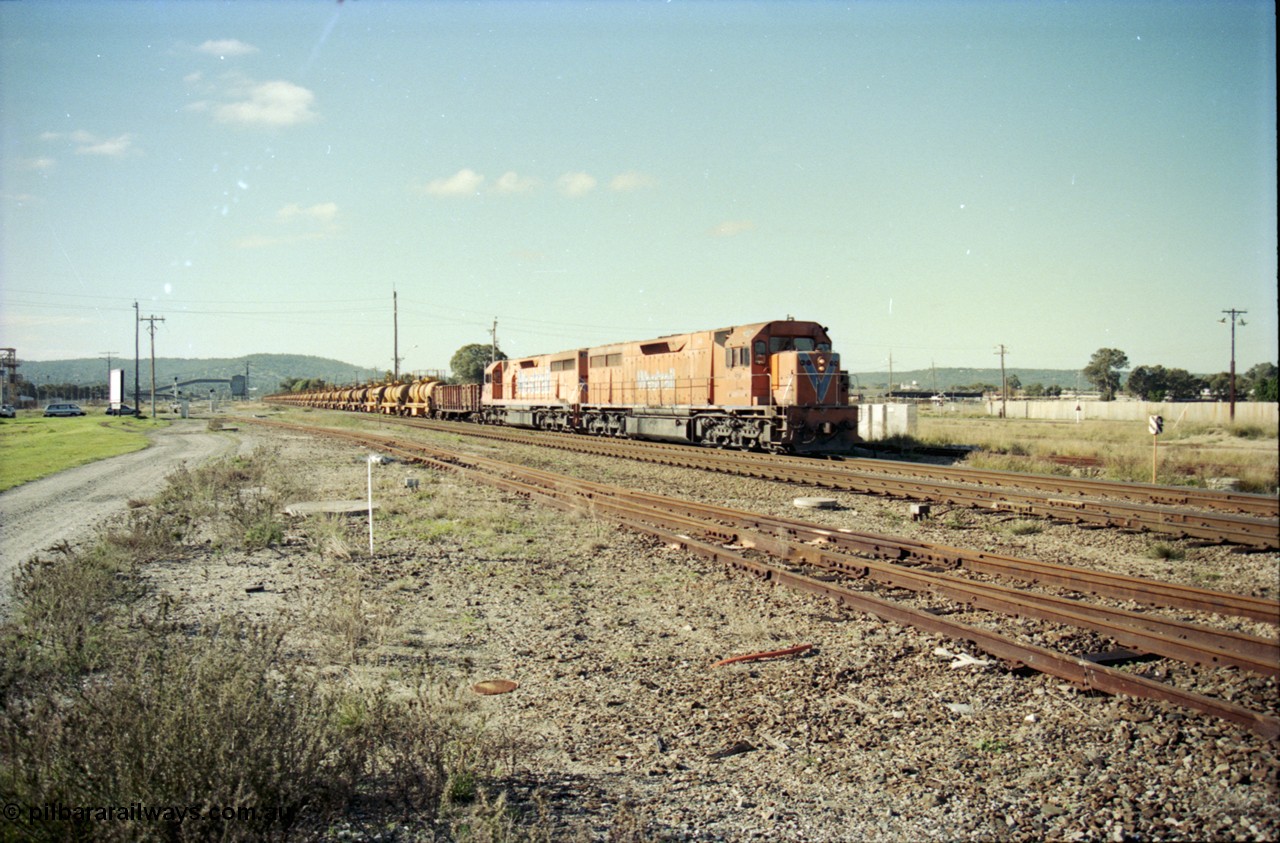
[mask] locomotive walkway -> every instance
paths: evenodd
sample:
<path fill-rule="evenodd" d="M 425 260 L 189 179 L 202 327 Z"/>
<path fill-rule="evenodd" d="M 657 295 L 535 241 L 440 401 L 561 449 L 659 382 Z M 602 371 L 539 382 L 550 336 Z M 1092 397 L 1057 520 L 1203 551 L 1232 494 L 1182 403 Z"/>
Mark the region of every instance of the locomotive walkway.
<path fill-rule="evenodd" d="M 1280 626 L 1280 602 L 961 550 L 888 537 L 833 530 L 822 526 L 628 490 L 491 459 L 463 455 L 387 436 L 254 420 L 258 423 L 342 439 L 440 470 L 464 473 L 467 477 L 556 507 L 587 511 L 774 582 L 825 596 L 861 611 L 972 643 L 994 656 L 1101 691 L 1162 700 L 1236 723 L 1272 739 L 1280 737 L 1280 718 L 1270 711 L 1262 712 L 1002 635 L 994 631 L 869 593 L 868 583 L 945 597 L 963 606 L 1092 630 L 1141 652 L 1201 665 L 1246 671 L 1263 684 L 1280 675 L 1280 651 L 1274 634 L 1261 637 L 1058 596 L 965 579 L 953 573 L 927 569 L 922 563 L 945 563 L 985 574 L 998 573 L 1162 606 L 1232 614 Z"/>

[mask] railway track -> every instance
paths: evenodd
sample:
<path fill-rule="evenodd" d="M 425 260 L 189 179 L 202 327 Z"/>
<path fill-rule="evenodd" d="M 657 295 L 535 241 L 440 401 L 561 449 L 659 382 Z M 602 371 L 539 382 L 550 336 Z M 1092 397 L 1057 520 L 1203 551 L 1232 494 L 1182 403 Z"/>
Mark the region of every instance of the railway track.
<path fill-rule="evenodd" d="M 1273 740 L 1280 736 L 1280 718 L 1060 652 L 1019 641 L 990 630 L 868 593 L 865 583 L 937 595 L 964 606 L 1090 630 L 1138 651 L 1193 664 L 1226 667 L 1272 679 L 1280 675 L 1280 649 L 1274 635 L 1260 637 L 1038 592 L 968 580 L 922 563 L 943 561 L 988 574 L 996 572 L 1157 605 L 1237 615 L 1280 625 L 1279 602 L 937 546 L 913 541 L 841 531 L 803 522 L 628 490 L 488 458 L 467 456 L 386 436 L 255 420 L 259 423 L 343 440 L 442 470 L 464 473 L 467 477 L 562 509 L 584 510 L 780 584 L 823 595 L 858 610 L 969 642 L 998 658 L 1070 680 L 1096 690 L 1165 701 L 1234 722 Z"/>
<path fill-rule="evenodd" d="M 1280 498 L 1272 496 L 983 470 L 866 459 L 826 461 L 541 432 L 387 416 L 371 416 L 380 421 L 497 440 L 628 459 L 846 491 L 1000 511 L 1073 523 L 1113 527 L 1267 550 L 1280 549 Z"/>

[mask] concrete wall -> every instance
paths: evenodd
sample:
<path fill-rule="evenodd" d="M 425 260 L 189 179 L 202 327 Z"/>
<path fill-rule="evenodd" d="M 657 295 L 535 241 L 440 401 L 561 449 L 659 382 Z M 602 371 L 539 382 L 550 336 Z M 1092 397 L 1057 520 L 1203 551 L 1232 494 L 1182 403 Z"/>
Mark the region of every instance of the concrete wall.
<path fill-rule="evenodd" d="M 859 404 L 859 437 L 865 441 L 884 439 L 895 435 L 914 436 L 918 428 L 918 410 L 915 404 Z"/>
<path fill-rule="evenodd" d="M 1116 401 L 1075 401 L 1067 399 L 1058 401 L 1040 401 L 1010 400 L 1007 405 L 1009 419 L 1076 420 L 1076 407 L 1080 407 L 1080 418 L 1087 419 L 1123 420 L 1145 422 L 1151 414 L 1164 417 L 1166 426 L 1178 422 L 1216 424 L 1228 424 L 1230 420 L 1230 405 L 1226 402 L 1162 402 Z M 1261 402 L 1237 402 L 1235 420 L 1237 424 L 1277 425 L 1280 420 L 1280 404 Z M 1003 402 L 996 400 L 986 402 L 987 415 L 999 416 Z"/>

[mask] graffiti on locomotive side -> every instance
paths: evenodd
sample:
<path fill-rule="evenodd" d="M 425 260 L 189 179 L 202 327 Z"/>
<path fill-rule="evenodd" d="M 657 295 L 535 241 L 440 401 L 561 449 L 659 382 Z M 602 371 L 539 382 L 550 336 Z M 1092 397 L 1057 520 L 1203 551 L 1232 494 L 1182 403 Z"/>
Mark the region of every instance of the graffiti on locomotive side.
<path fill-rule="evenodd" d="M 516 383 L 517 395 L 524 397 L 550 396 L 552 389 L 553 378 L 549 372 L 516 372 Z"/>
<path fill-rule="evenodd" d="M 675 369 L 673 368 L 667 371 L 651 373 L 644 371 L 636 371 L 636 386 L 638 390 L 670 388 L 674 388 L 676 383 Z"/>

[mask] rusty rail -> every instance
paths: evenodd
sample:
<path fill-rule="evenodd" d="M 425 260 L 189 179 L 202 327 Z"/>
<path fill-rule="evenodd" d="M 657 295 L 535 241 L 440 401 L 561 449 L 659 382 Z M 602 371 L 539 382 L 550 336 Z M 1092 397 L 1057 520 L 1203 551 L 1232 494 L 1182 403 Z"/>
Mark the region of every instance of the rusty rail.
<path fill-rule="evenodd" d="M 621 457 L 661 464 L 889 497 L 938 502 L 1077 523 L 1116 527 L 1215 542 L 1233 543 L 1259 550 L 1280 550 L 1280 501 L 1277 497 L 1184 488 L 925 465 L 894 461 L 865 459 L 834 461 L 714 450 L 671 445 L 457 423 L 382 416 L 376 420 L 472 436 L 550 447 L 574 452 Z"/>
<path fill-rule="evenodd" d="M 666 510 L 617 488 L 487 458 L 462 456 L 381 436 L 253 420 L 259 423 L 339 438 L 388 451 L 415 462 L 462 473 L 473 479 L 565 509 L 584 509 L 776 582 L 827 596 L 881 617 L 971 642 L 992 655 L 1104 691 L 1167 701 L 1231 721 L 1271 739 L 1280 738 L 1280 718 L 1039 647 L 1015 641 L 999 634 L 878 598 L 860 591 L 751 558 L 723 545 L 727 537 L 753 544 L 760 550 L 855 576 L 874 576 L 895 585 L 935 592 L 969 604 L 1101 630 L 1128 645 L 1176 658 L 1208 664 L 1230 664 L 1274 676 L 1277 670 L 1274 642 L 1038 595 L 1030 596 L 1004 587 L 966 583 L 955 578 L 847 556 L 788 539 L 774 539 L 728 531 L 722 523 L 673 510 L 688 506 L 694 514 L 700 505 L 666 500 Z M 700 532 L 714 537 L 712 542 L 690 536 Z"/>

